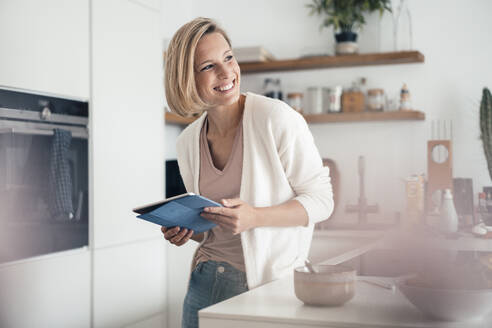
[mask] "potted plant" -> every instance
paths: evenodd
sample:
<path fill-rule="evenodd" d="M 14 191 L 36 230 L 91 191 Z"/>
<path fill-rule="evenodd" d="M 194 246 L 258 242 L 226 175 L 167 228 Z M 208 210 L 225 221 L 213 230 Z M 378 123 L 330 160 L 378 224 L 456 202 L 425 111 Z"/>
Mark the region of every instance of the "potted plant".
<path fill-rule="evenodd" d="M 480 107 L 480 126 L 481 138 L 488 169 L 489 175 L 492 180 L 492 94 L 488 88 L 484 87 L 483 89 L 481 102 Z"/>
<path fill-rule="evenodd" d="M 324 18 L 320 27 L 321 29 L 325 27 L 328 28 L 333 26 L 336 33 L 335 38 L 337 43 L 336 48 L 336 54 L 358 53 L 357 39 L 357 35 L 356 31 L 364 26 L 366 22 L 364 15 L 375 11 L 379 11 L 381 16 L 386 10 L 391 12 L 391 0 L 312 0 L 312 2 L 306 6 L 311 9 L 310 15 L 316 14 Z"/>

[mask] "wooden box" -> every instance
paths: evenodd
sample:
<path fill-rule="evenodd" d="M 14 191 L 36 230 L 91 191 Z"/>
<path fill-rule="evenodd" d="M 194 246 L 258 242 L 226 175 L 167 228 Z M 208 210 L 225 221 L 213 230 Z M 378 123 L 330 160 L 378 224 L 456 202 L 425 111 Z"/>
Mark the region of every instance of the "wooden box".
<path fill-rule="evenodd" d="M 364 111 L 365 103 L 364 99 L 364 95 L 362 92 L 358 91 L 347 91 L 349 92 L 344 92 L 342 95 L 342 112 L 360 112 Z"/>

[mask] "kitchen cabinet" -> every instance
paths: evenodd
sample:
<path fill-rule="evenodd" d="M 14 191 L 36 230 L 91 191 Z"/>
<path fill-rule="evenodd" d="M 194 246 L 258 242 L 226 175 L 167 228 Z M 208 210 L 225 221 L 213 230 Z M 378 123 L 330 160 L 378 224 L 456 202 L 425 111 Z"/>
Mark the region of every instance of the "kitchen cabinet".
<path fill-rule="evenodd" d="M 30 0 L 1 0 L 0 5 L 0 43 L 2 47 L 0 54 L 0 85 L 52 93 L 85 99 L 89 99 L 89 1 L 77 1 L 51 0 L 42 1 Z"/>
<path fill-rule="evenodd" d="M 165 249 L 159 227 L 135 218 L 132 208 L 164 197 L 164 127 L 162 113 L 163 104 L 160 18 L 159 0 L 144 0 L 68 1 L 1 0 L 0 5 L 0 39 L 2 46 L 0 57 L 0 84 L 9 86 L 89 99 L 90 122 L 89 157 L 90 190 L 89 209 L 89 247 L 39 256 L 0 265 L 0 328 L 42 327 L 164 327 L 166 303 Z"/>
<path fill-rule="evenodd" d="M 93 165 L 92 169 L 93 213 L 93 236 L 92 245 L 95 249 L 153 238 L 158 238 L 162 235 L 158 226 L 137 220 L 132 212 L 132 208 L 164 198 L 164 131 L 162 115 L 163 102 L 160 27 L 160 13 L 152 8 L 127 0 L 93 1 L 92 8 L 92 116 L 92 145 Z"/>
<path fill-rule="evenodd" d="M 88 0 L 67 1 L 61 0 L 1 0 L 0 5 L 0 85 L 87 100 L 90 96 L 89 67 L 90 20 Z M 44 327 L 91 327 L 91 253 L 88 246 L 71 250 L 0 264 L 0 328 Z M 22 240 L 24 244 L 36 244 L 40 240 L 25 233 L 14 233 L 9 235 L 8 239 Z M 64 233 L 61 224 L 50 243 L 57 243 L 56 247 L 64 248 L 59 243 L 65 243 L 70 236 Z M 11 243 L 8 247 L 16 247 L 15 243 Z M 24 228 L 19 224 L 19 230 Z"/>
<path fill-rule="evenodd" d="M 0 265 L 0 327 L 5 328 L 54 327 L 63 327 L 86 328 L 90 327 L 91 293 L 90 265 L 91 259 L 90 250 L 86 247 L 78 249 L 41 256 L 33 259 L 23 260 Z"/>
<path fill-rule="evenodd" d="M 295 59 L 281 60 L 253 63 L 240 63 L 241 73 L 244 75 L 254 73 L 279 72 L 329 68 L 335 68 L 361 66 L 423 63 L 425 59 L 424 55 L 417 51 L 404 51 L 400 52 L 395 52 L 368 54 L 333 56 L 323 56 Z M 308 123 L 327 123 L 346 122 L 379 121 L 416 120 L 425 120 L 425 113 L 415 110 L 410 110 L 406 111 L 372 112 L 365 111 L 360 113 L 339 113 L 319 114 L 303 115 Z M 173 113 L 165 112 L 165 119 L 167 123 L 172 124 L 186 125 L 194 121 L 197 117 L 182 117 Z"/>
<path fill-rule="evenodd" d="M 92 112 L 92 166 L 92 229 L 91 244 L 93 251 L 92 266 L 92 327 L 158 327 L 163 325 L 166 303 L 165 250 L 159 226 L 137 219 L 131 209 L 137 206 L 164 198 L 164 127 L 162 115 L 163 105 L 160 16 L 156 1 L 105 0 L 92 2 L 91 9 L 92 35 L 92 96 L 91 100 Z"/>
<path fill-rule="evenodd" d="M 118 327 L 130 328 L 131 324 L 165 314 L 166 302 L 166 279 L 164 271 L 167 262 L 164 254 L 166 245 L 161 238 L 142 242 L 130 243 L 119 246 L 95 250 L 93 258 L 93 328 Z M 148 328 L 163 327 L 162 325 L 149 325 Z"/>

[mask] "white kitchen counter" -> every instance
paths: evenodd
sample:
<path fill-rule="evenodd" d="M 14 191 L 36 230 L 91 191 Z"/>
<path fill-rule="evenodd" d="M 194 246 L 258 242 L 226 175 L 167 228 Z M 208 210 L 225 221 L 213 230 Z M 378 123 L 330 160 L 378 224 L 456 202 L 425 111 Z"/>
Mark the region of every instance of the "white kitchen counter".
<path fill-rule="evenodd" d="M 454 323 L 431 320 L 423 315 L 398 291 L 392 291 L 362 282 L 357 282 L 356 291 L 356 296 L 342 307 L 320 307 L 306 306 L 294 295 L 293 275 L 267 284 L 225 301 L 199 311 L 200 328 L 235 328 L 258 327 L 272 328 L 309 327 L 400 327 L 439 328 L 446 327 L 453 328 L 462 327 L 479 328 L 492 327 L 492 314 L 480 322 Z M 328 259 L 322 263 L 335 264 L 343 262 L 366 252 L 371 249 L 382 247 L 383 233 L 379 232 L 370 232 L 373 234 L 358 235 L 327 232 L 325 236 L 319 232 L 314 236 L 318 240 L 315 247 L 324 248 Z M 377 277 L 377 279 L 391 280 L 389 278 Z M 488 248 L 489 243 L 480 247 Z M 339 247 L 328 247 L 332 245 L 339 245 Z"/>
<path fill-rule="evenodd" d="M 294 296 L 293 277 L 289 276 L 205 309 L 199 312 L 200 320 L 200 328 L 231 328 L 262 327 L 266 328 L 315 327 L 372 327 L 384 327 L 455 328 L 459 327 L 474 328 L 492 328 L 492 314 L 480 322 L 467 323 L 434 321 L 424 316 L 398 291 L 392 291 L 362 282 L 357 282 L 355 296 L 351 301 L 340 307 L 322 307 L 306 306 Z M 378 277 L 378 281 L 391 279 Z"/>

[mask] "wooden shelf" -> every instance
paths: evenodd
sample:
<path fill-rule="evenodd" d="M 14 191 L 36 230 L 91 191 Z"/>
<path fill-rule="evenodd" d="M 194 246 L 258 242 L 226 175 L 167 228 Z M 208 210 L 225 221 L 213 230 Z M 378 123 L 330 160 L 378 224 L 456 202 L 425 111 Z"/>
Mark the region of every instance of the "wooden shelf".
<path fill-rule="evenodd" d="M 376 112 L 346 113 L 338 113 L 322 114 L 304 115 L 304 117 L 308 123 L 325 123 L 348 122 L 380 121 L 403 120 L 425 120 L 425 113 L 413 110 L 407 111 Z M 196 119 L 195 117 L 189 118 L 184 118 L 173 113 L 165 112 L 165 120 L 167 123 L 174 124 L 186 125 L 192 122 Z"/>
<path fill-rule="evenodd" d="M 425 113 L 419 111 L 411 110 L 406 111 L 375 112 L 346 113 L 336 113 L 309 115 L 303 115 L 308 123 L 325 123 L 348 122 L 380 121 L 405 120 L 425 120 Z"/>
<path fill-rule="evenodd" d="M 349 67 L 354 66 L 383 65 L 414 63 L 422 63 L 425 59 L 424 55 L 418 51 L 404 51 L 400 52 L 394 52 L 346 55 L 309 57 L 296 59 L 281 60 L 277 60 L 265 62 L 243 63 L 239 64 L 243 74 L 252 73 L 301 70 L 327 68 Z"/>

